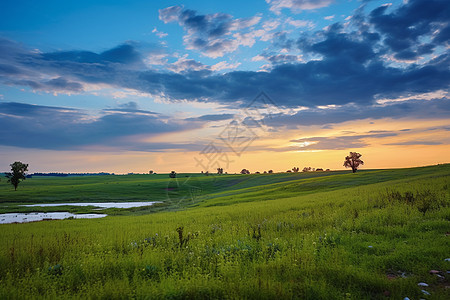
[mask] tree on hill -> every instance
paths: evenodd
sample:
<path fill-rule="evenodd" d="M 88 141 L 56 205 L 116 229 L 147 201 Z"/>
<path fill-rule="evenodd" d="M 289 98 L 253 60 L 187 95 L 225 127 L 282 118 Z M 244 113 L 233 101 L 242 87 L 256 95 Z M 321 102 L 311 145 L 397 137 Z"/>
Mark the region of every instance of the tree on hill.
<path fill-rule="evenodd" d="M 223 168 L 217 168 L 217 174 L 221 175 L 222 173 L 223 175 Z"/>
<path fill-rule="evenodd" d="M 26 179 L 25 172 L 29 171 L 28 170 L 28 164 L 25 164 L 21 162 L 15 162 L 9 166 L 11 166 L 11 172 L 6 173 L 6 177 L 8 178 L 8 183 L 11 183 L 14 187 L 16 191 L 18 185 L 21 181 Z"/>
<path fill-rule="evenodd" d="M 296 173 L 299 172 L 299 168 L 298 167 L 294 167 L 293 166 L 292 171 Z"/>
<path fill-rule="evenodd" d="M 176 174 L 177 175 L 175 171 L 171 171 L 171 173 L 169 175 L 170 178 L 176 178 Z"/>
<path fill-rule="evenodd" d="M 350 152 L 350 155 L 345 157 L 344 165 L 346 168 L 350 167 L 352 168 L 352 172 L 355 173 L 360 165 L 363 165 L 364 163 L 360 158 L 362 155 L 358 153 L 354 152 Z"/>
<path fill-rule="evenodd" d="M 242 169 L 240 173 L 243 174 L 250 174 L 250 171 L 246 169 Z"/>

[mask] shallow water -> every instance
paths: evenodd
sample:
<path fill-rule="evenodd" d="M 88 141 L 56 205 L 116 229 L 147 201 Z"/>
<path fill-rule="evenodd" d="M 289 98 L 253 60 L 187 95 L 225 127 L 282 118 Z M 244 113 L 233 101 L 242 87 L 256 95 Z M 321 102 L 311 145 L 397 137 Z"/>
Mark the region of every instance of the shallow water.
<path fill-rule="evenodd" d="M 61 203 L 45 204 L 41 204 L 23 205 L 21 206 L 32 207 L 43 207 L 64 206 L 93 206 L 103 208 L 130 208 L 135 207 L 150 206 L 154 204 L 160 202 L 108 202 L 104 203 Z"/>
<path fill-rule="evenodd" d="M 0 214 L 0 224 L 18 223 L 22 223 L 38 221 L 47 220 L 59 220 L 67 218 L 72 217 L 76 219 L 84 219 L 99 218 L 106 217 L 106 214 L 74 214 L 66 212 L 51 212 L 47 213 L 14 213 Z"/>

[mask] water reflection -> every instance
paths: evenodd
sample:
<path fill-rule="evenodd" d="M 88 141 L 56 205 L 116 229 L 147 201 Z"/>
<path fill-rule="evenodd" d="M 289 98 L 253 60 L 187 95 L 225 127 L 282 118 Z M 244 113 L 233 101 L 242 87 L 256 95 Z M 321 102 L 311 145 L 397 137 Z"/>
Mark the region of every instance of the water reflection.
<path fill-rule="evenodd" d="M 74 214 L 66 212 L 51 212 L 47 213 L 14 213 L 0 214 L 0 224 L 18 223 L 22 223 L 38 221 L 47 220 L 57 220 L 66 219 L 72 217 L 76 219 L 84 219 L 99 218 L 106 217 L 106 214 Z"/>

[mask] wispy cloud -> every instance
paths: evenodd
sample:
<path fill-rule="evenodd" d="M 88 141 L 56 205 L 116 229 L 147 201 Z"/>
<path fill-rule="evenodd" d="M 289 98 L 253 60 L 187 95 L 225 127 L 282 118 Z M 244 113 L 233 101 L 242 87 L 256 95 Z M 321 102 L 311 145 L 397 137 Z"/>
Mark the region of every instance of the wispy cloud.
<path fill-rule="evenodd" d="M 300 28 L 305 27 L 310 28 L 310 29 L 315 27 L 315 26 L 314 22 L 307 20 L 300 20 L 294 19 L 290 17 L 286 19 L 285 23 L 286 23 L 297 28 Z"/>
<path fill-rule="evenodd" d="M 384 145 L 440 145 L 444 144 L 442 142 L 432 141 L 427 141 L 414 140 L 410 141 L 402 142 L 388 143 Z"/>
<path fill-rule="evenodd" d="M 221 13 L 202 15 L 193 10 L 186 9 L 182 6 L 174 6 L 159 10 L 159 17 L 164 23 L 176 22 L 187 31 L 183 39 L 187 49 L 199 50 L 205 55 L 213 58 L 222 57 L 227 53 L 234 52 L 242 43 L 242 35 L 251 33 L 240 32 L 250 28 L 260 22 L 261 16 L 256 16 L 248 18 L 236 19 L 230 15 Z"/>
<path fill-rule="evenodd" d="M 159 37 L 159 38 L 163 38 L 169 35 L 167 34 L 169 33 L 162 32 L 157 30 L 156 26 L 152 31 L 152 33 L 153 33 Z"/>
<path fill-rule="evenodd" d="M 211 70 L 215 71 L 219 71 L 229 69 L 235 69 L 239 67 L 242 64 L 238 62 L 234 63 L 229 63 L 225 61 L 222 61 L 218 63 L 211 66 Z"/>
<path fill-rule="evenodd" d="M 295 13 L 299 13 L 304 10 L 309 10 L 321 8 L 329 6 L 334 0 L 265 0 L 270 6 L 270 10 L 276 14 L 280 14 L 282 9 L 289 9 Z"/>
<path fill-rule="evenodd" d="M 370 144 L 365 140 L 374 138 L 376 139 L 395 136 L 398 134 L 391 132 L 386 133 L 367 134 L 361 135 L 348 135 L 342 136 L 320 137 L 303 138 L 301 139 L 291 140 L 291 143 L 297 144 L 297 146 L 293 146 L 293 148 L 297 147 L 297 150 L 342 150 L 349 149 L 364 148 Z"/>
<path fill-rule="evenodd" d="M 176 73 L 184 73 L 201 72 L 205 75 L 207 75 L 214 71 L 220 71 L 228 69 L 235 69 L 239 67 L 240 63 L 231 63 L 224 61 L 219 62 L 211 66 L 201 63 L 193 59 L 189 59 L 187 54 L 181 57 L 175 62 L 167 65 L 167 69 Z"/>
<path fill-rule="evenodd" d="M 252 61 L 260 61 L 264 60 L 269 62 L 274 65 L 290 63 L 296 63 L 302 61 L 302 57 L 301 55 L 281 54 L 275 54 L 263 53 L 261 54 L 256 56 L 252 58 Z"/>
<path fill-rule="evenodd" d="M 210 67 L 197 61 L 193 59 L 187 59 L 188 55 L 187 54 L 182 57 L 181 57 L 175 62 L 168 65 L 167 68 L 168 69 L 174 72 L 179 73 L 185 72 L 202 71 L 209 71 Z"/>

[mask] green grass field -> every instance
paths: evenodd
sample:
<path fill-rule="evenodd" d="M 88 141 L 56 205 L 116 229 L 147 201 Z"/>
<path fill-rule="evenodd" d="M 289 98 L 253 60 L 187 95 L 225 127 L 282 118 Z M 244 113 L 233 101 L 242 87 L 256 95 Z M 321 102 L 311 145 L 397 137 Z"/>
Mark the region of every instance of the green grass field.
<path fill-rule="evenodd" d="M 50 221 L 0 225 L 0 299 L 48 298 L 138 299 L 155 298 L 184 299 L 220 298 L 282 299 L 286 298 L 309 299 L 450 299 L 449 277 L 450 259 L 450 164 L 420 168 L 358 171 L 355 175 L 347 171 L 329 172 L 207 176 L 196 174 L 179 174 L 177 180 L 169 179 L 167 175 L 141 175 L 27 179 L 20 184 L 17 191 L 3 178 L 0 182 L 0 212 L 44 210 L 17 206 L 21 204 L 64 202 L 161 201 L 157 206 L 123 210 L 115 209 L 104 210 L 111 216 L 102 219 Z M 94 207 L 61 207 L 45 209 L 92 213 Z M 417 286 L 422 282 L 427 283 L 428 287 Z"/>

